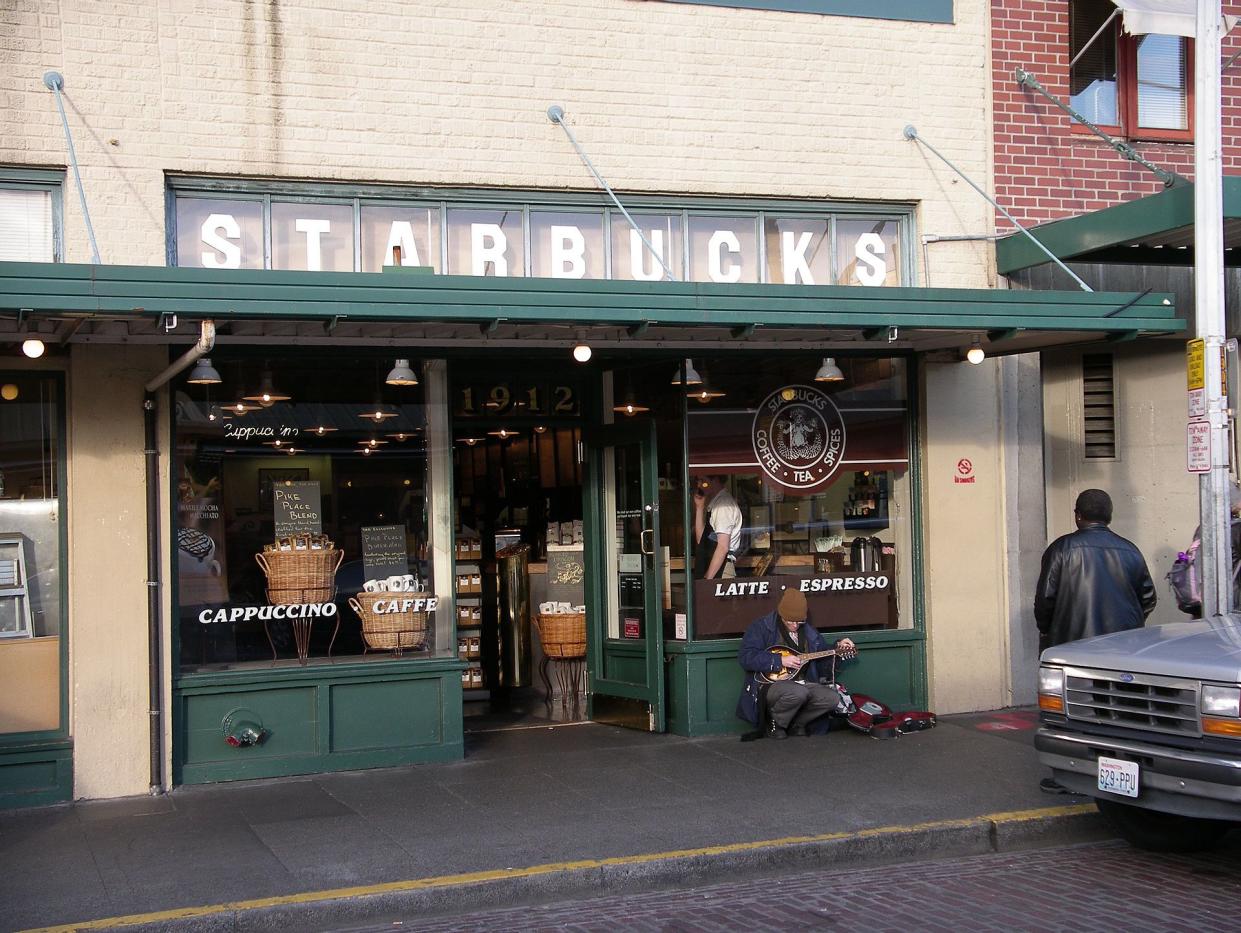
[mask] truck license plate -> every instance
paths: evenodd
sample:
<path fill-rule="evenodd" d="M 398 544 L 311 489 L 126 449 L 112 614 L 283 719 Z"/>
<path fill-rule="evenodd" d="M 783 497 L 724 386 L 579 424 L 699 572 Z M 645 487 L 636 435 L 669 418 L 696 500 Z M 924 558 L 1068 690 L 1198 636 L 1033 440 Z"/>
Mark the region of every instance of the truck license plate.
<path fill-rule="evenodd" d="M 1101 791 L 1133 798 L 1138 797 L 1139 783 L 1139 767 L 1136 763 L 1103 756 L 1099 756 L 1097 764 L 1097 787 Z"/>

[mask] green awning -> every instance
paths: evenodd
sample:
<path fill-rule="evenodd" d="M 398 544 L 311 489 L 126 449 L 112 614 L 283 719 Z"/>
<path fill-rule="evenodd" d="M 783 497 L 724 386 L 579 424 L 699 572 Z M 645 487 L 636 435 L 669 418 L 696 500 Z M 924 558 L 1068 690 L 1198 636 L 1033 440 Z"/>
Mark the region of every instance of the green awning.
<path fill-rule="evenodd" d="M 16 340 L 16 317 L 41 321 L 55 333 L 71 330 L 81 340 L 97 330 L 101 341 L 121 322 L 129 335 L 160 339 L 159 320 L 175 313 L 179 321 L 212 318 L 240 341 L 244 334 L 297 337 L 300 343 L 338 339 L 346 332 L 381 343 L 458 333 L 513 343 L 581 327 L 637 346 L 673 346 L 676 341 L 731 340 L 739 348 L 759 338 L 801 348 L 860 343 L 923 351 L 962 349 L 977 339 L 993 353 L 1022 352 L 1052 345 L 1181 332 L 1169 295 L 1125 293 L 688 283 L 246 270 L 218 270 L 175 267 L 0 263 L 0 317 L 8 319 L 0 339 Z"/>
<path fill-rule="evenodd" d="M 1078 216 L 1050 222 L 1031 228 L 1030 232 L 1060 260 L 1095 263 L 1137 263 L 1151 265 L 1193 265 L 1194 188 L 1192 184 L 1168 189 L 1148 196 Z M 1241 177 L 1225 177 L 1223 181 L 1223 227 L 1226 265 L 1241 265 Z M 1048 258 L 1022 234 L 1016 233 L 996 241 L 997 269 L 1005 275 L 1048 262 Z"/>

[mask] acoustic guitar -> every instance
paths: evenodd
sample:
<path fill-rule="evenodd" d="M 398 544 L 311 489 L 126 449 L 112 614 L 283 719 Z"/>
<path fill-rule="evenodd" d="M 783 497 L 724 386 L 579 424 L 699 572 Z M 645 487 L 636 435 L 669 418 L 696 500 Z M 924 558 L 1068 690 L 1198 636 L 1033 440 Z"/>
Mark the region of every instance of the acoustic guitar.
<path fill-rule="evenodd" d="M 844 660 L 856 657 L 857 653 L 857 648 L 830 649 L 823 651 L 802 654 L 784 645 L 776 645 L 766 649 L 769 653 L 782 659 L 786 657 L 796 657 L 799 663 L 795 668 L 783 666 L 776 672 L 755 672 L 756 679 L 761 683 L 776 683 L 794 679 L 803 667 L 809 662 L 826 657 L 839 657 Z"/>

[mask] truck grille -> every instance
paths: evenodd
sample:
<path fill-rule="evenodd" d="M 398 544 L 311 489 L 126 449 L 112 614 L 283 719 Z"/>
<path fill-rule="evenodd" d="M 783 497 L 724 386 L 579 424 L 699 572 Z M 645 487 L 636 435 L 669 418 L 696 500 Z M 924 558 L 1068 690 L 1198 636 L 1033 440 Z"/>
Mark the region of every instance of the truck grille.
<path fill-rule="evenodd" d="M 1149 675 L 1085 669 L 1065 668 L 1065 683 L 1067 716 L 1074 720 L 1102 723 L 1114 726 L 1192 736 L 1201 736 L 1199 713 L 1199 684 L 1194 681 Z"/>

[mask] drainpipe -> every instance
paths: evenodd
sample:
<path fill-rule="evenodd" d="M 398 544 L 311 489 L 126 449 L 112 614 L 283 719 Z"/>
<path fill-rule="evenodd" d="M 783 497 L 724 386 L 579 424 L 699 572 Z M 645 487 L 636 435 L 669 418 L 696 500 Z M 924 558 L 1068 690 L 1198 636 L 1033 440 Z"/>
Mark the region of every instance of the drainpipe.
<path fill-rule="evenodd" d="M 164 725 L 162 702 L 162 629 L 160 583 L 160 510 L 156 391 L 211 350 L 215 341 L 214 321 L 206 320 L 200 323 L 200 335 L 194 346 L 144 386 L 144 444 L 147 509 L 147 596 L 148 607 L 150 754 L 150 793 L 155 796 L 164 792 L 165 782 L 163 771 L 164 753 L 163 745 Z"/>

